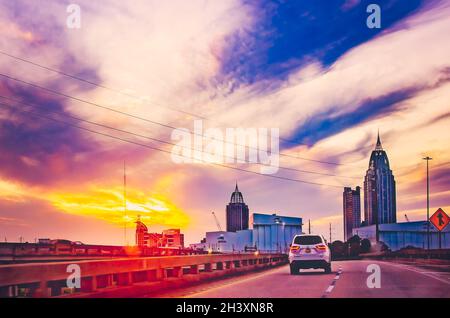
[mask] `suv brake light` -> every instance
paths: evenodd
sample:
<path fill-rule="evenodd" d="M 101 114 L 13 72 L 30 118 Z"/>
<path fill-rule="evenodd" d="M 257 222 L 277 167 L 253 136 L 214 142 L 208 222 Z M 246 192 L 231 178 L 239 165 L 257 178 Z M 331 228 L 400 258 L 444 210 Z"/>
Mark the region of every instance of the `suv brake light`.
<path fill-rule="evenodd" d="M 325 252 L 327 248 L 326 245 L 322 244 L 318 245 L 314 248 L 318 251 L 321 252 Z"/>
<path fill-rule="evenodd" d="M 299 246 L 291 246 L 290 251 L 297 251 L 301 248 Z"/>

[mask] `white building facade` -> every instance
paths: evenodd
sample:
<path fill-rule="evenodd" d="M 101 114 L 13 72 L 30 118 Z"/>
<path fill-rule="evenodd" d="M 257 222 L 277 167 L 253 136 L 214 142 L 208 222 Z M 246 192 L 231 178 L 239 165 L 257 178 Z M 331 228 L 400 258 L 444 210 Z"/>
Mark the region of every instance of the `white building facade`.
<path fill-rule="evenodd" d="M 236 231 L 237 232 L 215 231 L 206 233 L 205 243 L 201 244 L 205 249 L 212 252 L 231 253 L 236 253 L 257 251 L 262 252 L 275 252 L 286 253 L 288 250 L 294 236 L 298 234 L 302 234 L 302 218 L 295 217 L 281 216 L 274 214 L 264 214 L 254 213 L 251 219 L 252 229 Z M 201 245 L 193 244 L 197 247 Z"/>

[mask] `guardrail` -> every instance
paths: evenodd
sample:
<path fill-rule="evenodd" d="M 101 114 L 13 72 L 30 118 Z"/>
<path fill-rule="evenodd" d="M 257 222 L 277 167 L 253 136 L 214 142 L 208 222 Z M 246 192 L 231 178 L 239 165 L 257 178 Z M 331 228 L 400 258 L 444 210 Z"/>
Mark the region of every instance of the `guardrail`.
<path fill-rule="evenodd" d="M 178 279 L 189 278 L 183 281 L 190 282 L 228 275 L 238 272 L 255 270 L 255 269 L 287 263 L 287 256 L 283 254 L 222 254 L 218 255 L 204 255 L 136 258 L 126 258 L 103 260 L 71 262 L 0 265 L 0 297 L 14 297 L 18 296 L 39 297 L 47 297 L 60 296 L 69 291 L 74 296 L 86 293 L 95 293 L 101 297 L 101 293 L 110 291 L 119 287 L 136 285 L 138 283 L 152 283 L 149 288 L 145 288 L 141 291 L 149 292 L 164 286 L 163 282 L 173 278 Z M 68 266 L 73 264 L 79 265 L 81 285 L 77 288 L 67 288 L 67 282 L 72 272 Z"/>
<path fill-rule="evenodd" d="M 136 257 L 159 256 L 184 255 L 191 255 L 204 254 L 208 252 L 195 250 L 187 248 L 163 247 L 149 247 L 127 246 L 90 245 L 64 244 L 58 243 L 54 244 L 32 243 L 0 243 L 0 262 L 6 263 L 27 261 L 28 260 L 36 260 L 50 258 L 55 258 L 59 257 L 67 259 L 71 257 L 77 258 L 86 257 Z"/>

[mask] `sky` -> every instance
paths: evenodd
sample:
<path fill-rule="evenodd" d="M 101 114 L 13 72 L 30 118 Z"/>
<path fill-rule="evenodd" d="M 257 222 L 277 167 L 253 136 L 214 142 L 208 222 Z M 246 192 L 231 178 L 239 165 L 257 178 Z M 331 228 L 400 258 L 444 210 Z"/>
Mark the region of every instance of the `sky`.
<path fill-rule="evenodd" d="M 134 222 L 139 214 L 153 233 L 168 228 L 181 228 L 188 244 L 200 241 L 206 231 L 218 230 L 211 212 L 214 211 L 225 228 L 225 208 L 237 181 L 251 212 L 303 217 L 305 225 L 310 219 L 313 232 L 328 236 L 331 222 L 333 239 L 343 239 L 342 194 L 344 186 L 361 186 L 378 130 L 397 183 L 397 220 L 424 220 L 426 216 L 426 166 L 422 158 L 427 155 L 434 159 L 430 162 L 431 211 L 440 207 L 450 212 L 450 140 L 448 130 L 450 119 L 450 3 L 446 1 L 393 0 L 377 1 L 349 0 L 286 1 L 244 0 L 214 1 L 199 0 L 141 1 L 74 1 L 81 9 L 80 28 L 68 28 L 67 1 L 0 0 L 0 240 L 33 242 L 37 238 L 64 238 L 86 243 L 124 244 L 123 225 L 127 225 L 127 243 L 134 243 Z M 259 171 L 258 165 L 234 163 L 232 169 L 204 163 L 177 164 L 170 157 L 173 127 L 192 130 L 199 118 L 207 128 L 278 128 L 280 133 L 280 166 L 298 170 L 280 169 L 273 177 L 244 171 Z M 367 5 L 377 3 L 381 9 L 381 28 L 367 28 Z M 124 213 L 124 161 L 126 165 L 126 217 Z"/>

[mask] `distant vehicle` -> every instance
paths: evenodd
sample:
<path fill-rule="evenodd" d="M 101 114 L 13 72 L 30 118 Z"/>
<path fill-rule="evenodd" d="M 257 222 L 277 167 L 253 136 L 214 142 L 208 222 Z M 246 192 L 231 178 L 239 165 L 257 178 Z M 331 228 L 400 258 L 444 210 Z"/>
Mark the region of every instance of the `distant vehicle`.
<path fill-rule="evenodd" d="M 50 244 L 57 244 L 66 245 L 70 245 L 73 243 L 69 240 L 63 239 L 55 239 L 50 241 Z"/>
<path fill-rule="evenodd" d="M 38 244 L 51 244 L 51 239 L 47 238 L 39 238 L 38 240 Z"/>
<path fill-rule="evenodd" d="M 51 240 L 50 242 L 53 247 L 54 251 L 55 254 L 60 255 L 68 255 L 72 253 L 72 243 L 70 240 L 60 239 L 54 239 L 56 240 Z"/>
<path fill-rule="evenodd" d="M 296 235 L 294 238 L 290 248 L 289 255 L 290 271 L 291 275 L 299 273 L 300 269 L 319 268 L 323 268 L 326 273 L 331 273 L 331 255 L 329 247 L 327 246 L 325 238 L 319 235 Z"/>

